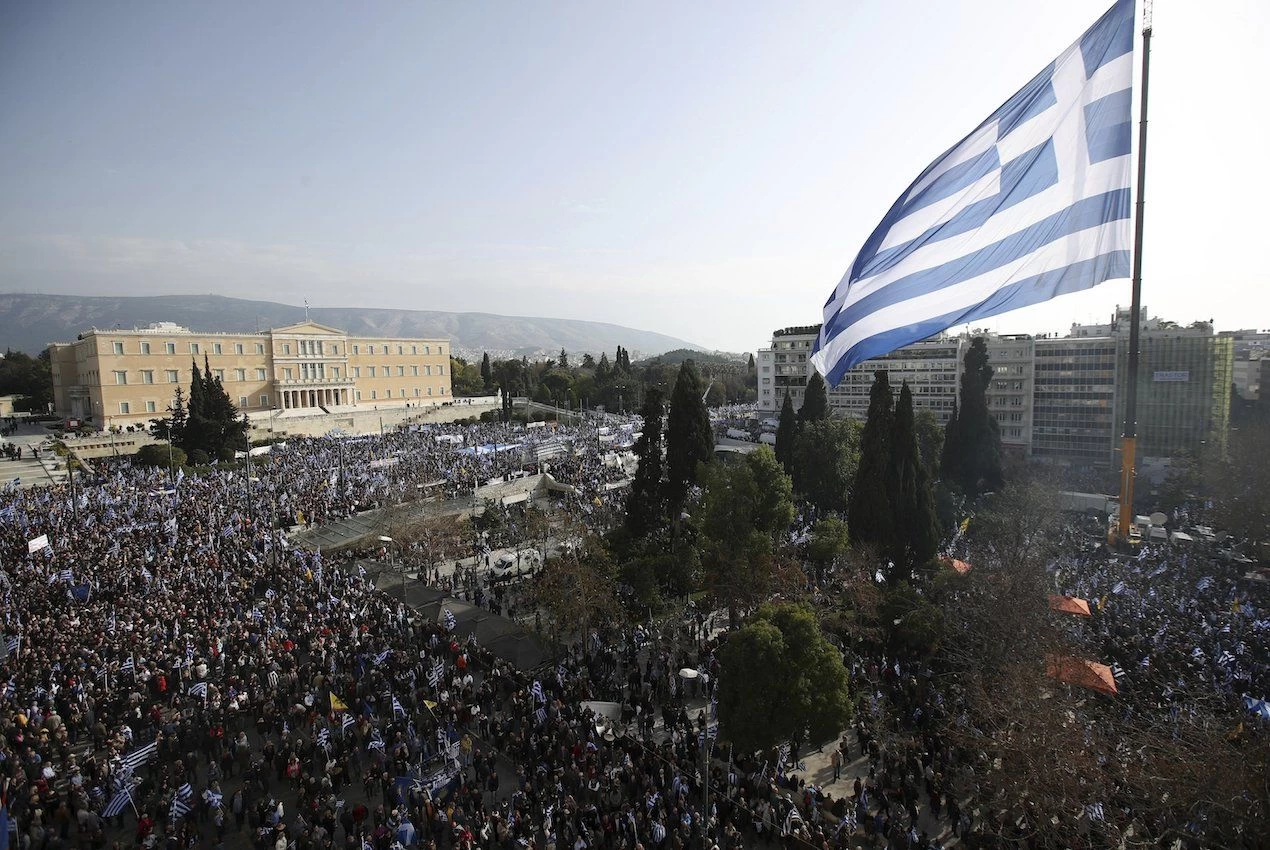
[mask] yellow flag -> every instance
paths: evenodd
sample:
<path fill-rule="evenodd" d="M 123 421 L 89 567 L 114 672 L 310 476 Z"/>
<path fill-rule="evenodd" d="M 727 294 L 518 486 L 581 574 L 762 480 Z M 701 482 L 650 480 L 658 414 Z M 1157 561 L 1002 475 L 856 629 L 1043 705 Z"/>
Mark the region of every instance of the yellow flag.
<path fill-rule="evenodd" d="M 349 709 L 346 703 L 332 692 L 329 692 L 331 708 L 334 711 L 345 711 Z"/>
<path fill-rule="evenodd" d="M 425 699 L 423 702 L 430 712 L 431 711 L 436 708 L 438 704 L 437 702 Z"/>
<path fill-rule="evenodd" d="M 960 533 L 965 534 L 967 530 L 970 523 L 970 517 L 966 517 L 962 522 L 960 526 Z"/>

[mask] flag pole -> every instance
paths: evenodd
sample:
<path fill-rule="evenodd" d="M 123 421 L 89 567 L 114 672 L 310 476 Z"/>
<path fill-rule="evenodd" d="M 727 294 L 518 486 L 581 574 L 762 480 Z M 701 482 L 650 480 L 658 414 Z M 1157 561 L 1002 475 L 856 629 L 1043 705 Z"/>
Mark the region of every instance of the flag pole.
<path fill-rule="evenodd" d="M 1142 49 L 1142 63 L 1138 149 L 1137 195 L 1135 209 L 1135 223 L 1132 278 L 1132 298 L 1130 312 L 1130 332 L 1127 371 L 1127 391 L 1122 447 L 1122 464 L 1118 537 L 1123 541 L 1127 539 L 1133 516 L 1136 450 L 1136 418 L 1139 360 L 1139 329 L 1141 306 L 1141 280 L 1145 190 L 1149 64 L 1152 29 L 1151 2 L 1147 0 L 1143 10 Z"/>

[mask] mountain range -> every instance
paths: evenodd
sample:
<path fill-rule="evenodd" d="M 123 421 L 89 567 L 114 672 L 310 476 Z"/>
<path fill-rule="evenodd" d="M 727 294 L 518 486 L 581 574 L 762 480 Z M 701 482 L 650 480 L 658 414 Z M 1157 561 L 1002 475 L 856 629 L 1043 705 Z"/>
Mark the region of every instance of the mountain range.
<path fill-rule="evenodd" d="M 621 344 L 637 358 L 685 348 L 700 350 L 700 346 L 667 335 L 601 322 L 554 318 L 505 316 L 486 313 L 343 307 L 315 307 L 307 310 L 311 320 L 343 330 L 353 336 L 449 338 L 456 354 L 472 359 L 488 351 L 492 357 L 555 355 L 563 348 L 571 354 L 613 352 Z M 295 323 L 305 318 L 305 307 L 211 295 L 181 295 L 121 297 L 0 293 L 0 349 L 11 348 L 35 355 L 51 342 L 69 341 L 88 329 L 134 328 L 165 320 L 201 332 L 253 332 Z"/>

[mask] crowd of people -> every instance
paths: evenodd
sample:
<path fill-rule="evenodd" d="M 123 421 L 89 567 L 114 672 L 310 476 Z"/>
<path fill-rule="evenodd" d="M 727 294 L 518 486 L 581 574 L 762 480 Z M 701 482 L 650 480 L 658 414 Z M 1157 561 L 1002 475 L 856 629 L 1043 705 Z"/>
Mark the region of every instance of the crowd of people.
<path fill-rule="evenodd" d="M 759 757 L 716 749 L 710 699 L 719 631 L 701 611 L 662 635 L 645 626 L 597 629 L 547 670 L 519 671 L 441 616 L 434 623 L 381 592 L 358 562 L 294 547 L 285 529 L 407 499 L 434 482 L 456 496 L 483 482 L 547 466 L 558 480 L 579 486 L 572 509 L 609 494 L 606 459 L 631 435 L 605 425 L 553 430 L 481 425 L 427 428 L 367 438 L 296 439 L 274 447 L 253 478 L 225 467 L 187 476 L 108 461 L 69 484 L 0 492 L 0 770 L 8 843 L 23 850 L 128 846 L 184 848 L 252 845 L 263 850 L 469 848 L 733 850 L 755 842 L 824 849 L 871 845 L 928 850 L 952 839 L 983 847 L 1005 827 L 966 802 L 973 761 L 939 733 L 937 722 L 957 709 L 931 681 L 929 664 L 862 650 L 848 655 L 857 720 L 841 741 L 828 742 L 836 773 L 853 761 L 864 775 L 832 794 L 798 768 L 802 741 Z M 1098 615 L 1087 636 L 1091 655 L 1114 660 L 1141 700 L 1168 700 L 1203 686 L 1232 698 L 1267 683 L 1265 622 L 1228 574 L 1218 575 L 1198 555 L 1160 548 L 1123 564 L 1094 553 L 1068 555 L 1052 565 L 1055 587 L 1096 601 Z M 910 730 L 908 747 L 895 750 L 884 731 L 898 722 Z M 835 593 L 837 575 L 808 573 L 814 592 Z M 517 442 L 522 451 L 462 451 Z M 695 687 L 676 674 L 684 667 L 701 671 Z"/>

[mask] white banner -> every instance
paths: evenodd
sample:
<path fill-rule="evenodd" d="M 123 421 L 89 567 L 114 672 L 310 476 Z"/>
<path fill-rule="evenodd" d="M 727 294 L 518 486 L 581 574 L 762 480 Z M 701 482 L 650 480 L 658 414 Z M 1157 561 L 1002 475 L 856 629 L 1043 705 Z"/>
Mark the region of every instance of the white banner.
<path fill-rule="evenodd" d="M 28 554 L 32 554 L 49 547 L 49 543 L 47 534 L 43 534 L 33 539 L 28 541 Z"/>

